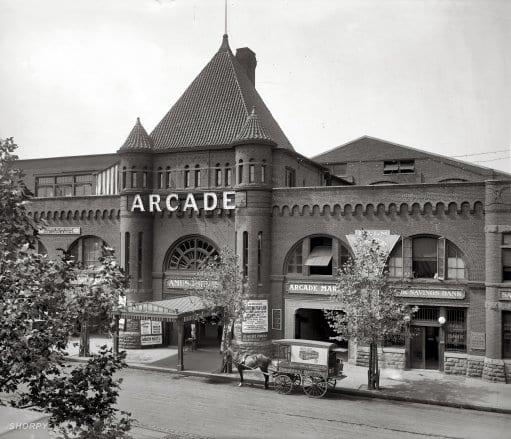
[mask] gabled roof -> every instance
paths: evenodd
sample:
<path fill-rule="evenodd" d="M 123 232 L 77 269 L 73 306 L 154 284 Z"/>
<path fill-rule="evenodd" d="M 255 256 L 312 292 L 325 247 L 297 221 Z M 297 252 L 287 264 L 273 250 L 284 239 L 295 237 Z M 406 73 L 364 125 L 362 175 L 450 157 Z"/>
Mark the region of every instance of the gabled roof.
<path fill-rule="evenodd" d="M 369 136 L 363 136 L 361 137 L 329 150 L 312 158 L 314 160 L 325 165 L 336 163 L 358 161 L 419 159 L 419 158 L 430 159 L 438 162 L 447 163 L 470 171 L 480 175 L 500 175 L 508 178 L 509 174 L 491 169 L 483 166 L 479 166 L 459 160 L 436 154 Z"/>
<path fill-rule="evenodd" d="M 292 146 L 256 90 L 253 84 L 229 47 L 227 35 L 223 36 L 222 46 L 151 133 L 155 151 L 197 147 L 230 145 L 239 134 L 252 108 L 256 106 L 259 117 L 269 136 L 276 142 L 278 147 L 293 150 Z"/>
<path fill-rule="evenodd" d="M 151 139 L 142 125 L 138 116 L 135 125 L 131 131 L 127 138 L 121 147 L 118 151 L 120 152 L 135 151 L 152 151 L 152 147 L 153 143 Z"/>
<path fill-rule="evenodd" d="M 275 142 L 273 141 L 260 121 L 254 106 L 251 113 L 247 118 L 239 133 L 236 137 L 234 143 L 238 144 L 243 143 L 262 143 L 275 145 Z"/>

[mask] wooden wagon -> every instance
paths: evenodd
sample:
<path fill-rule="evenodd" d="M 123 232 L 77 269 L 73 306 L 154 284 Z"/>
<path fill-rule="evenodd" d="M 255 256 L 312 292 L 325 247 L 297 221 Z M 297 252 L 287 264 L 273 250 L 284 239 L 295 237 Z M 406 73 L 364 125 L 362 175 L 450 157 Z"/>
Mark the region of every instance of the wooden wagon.
<path fill-rule="evenodd" d="M 338 379 L 345 378 L 342 374 L 343 366 L 342 360 L 337 358 L 337 346 L 333 343 L 299 339 L 282 339 L 273 341 L 274 347 L 275 368 L 273 372 L 274 386 L 276 391 L 282 394 L 288 394 L 295 388 L 302 388 L 305 394 L 310 397 L 317 398 L 323 397 L 329 388 L 334 388 Z"/>

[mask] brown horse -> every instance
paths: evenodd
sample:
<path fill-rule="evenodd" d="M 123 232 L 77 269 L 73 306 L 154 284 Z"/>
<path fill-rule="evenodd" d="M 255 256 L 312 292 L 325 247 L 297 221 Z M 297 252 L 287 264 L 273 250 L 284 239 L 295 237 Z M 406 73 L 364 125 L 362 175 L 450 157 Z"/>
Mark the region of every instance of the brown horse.
<path fill-rule="evenodd" d="M 259 368 L 264 375 L 265 382 L 263 387 L 268 390 L 269 375 L 268 371 L 268 367 L 271 363 L 271 359 L 262 354 L 251 355 L 245 354 L 239 361 L 233 360 L 237 367 L 240 377 L 240 381 L 239 386 L 241 387 L 244 381 L 243 374 L 243 370 L 254 370 Z"/>

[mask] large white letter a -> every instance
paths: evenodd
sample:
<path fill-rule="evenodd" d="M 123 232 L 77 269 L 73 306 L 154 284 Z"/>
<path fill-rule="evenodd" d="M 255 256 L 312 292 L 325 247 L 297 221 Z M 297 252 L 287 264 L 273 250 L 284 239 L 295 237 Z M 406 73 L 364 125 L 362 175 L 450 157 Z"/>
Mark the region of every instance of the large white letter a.
<path fill-rule="evenodd" d="M 133 202 L 131 208 L 131 212 L 133 212 L 136 210 L 134 209 L 138 209 L 142 212 L 145 212 L 145 210 L 140 194 L 136 194 L 133 200 Z"/>

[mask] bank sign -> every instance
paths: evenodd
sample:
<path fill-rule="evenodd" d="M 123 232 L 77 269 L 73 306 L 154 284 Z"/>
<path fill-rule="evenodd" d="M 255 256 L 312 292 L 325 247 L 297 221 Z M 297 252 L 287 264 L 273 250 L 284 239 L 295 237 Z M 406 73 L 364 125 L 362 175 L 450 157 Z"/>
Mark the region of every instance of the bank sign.
<path fill-rule="evenodd" d="M 182 194 L 174 193 L 169 194 L 163 197 L 159 194 L 152 194 L 148 195 L 145 204 L 141 194 L 135 194 L 130 208 L 131 212 L 161 212 L 165 210 L 170 212 L 192 210 L 198 212 L 200 207 L 206 211 L 212 211 L 216 209 L 231 210 L 235 209 L 235 191 L 225 191 L 221 193 L 208 192 L 198 195 L 191 193 Z"/>

